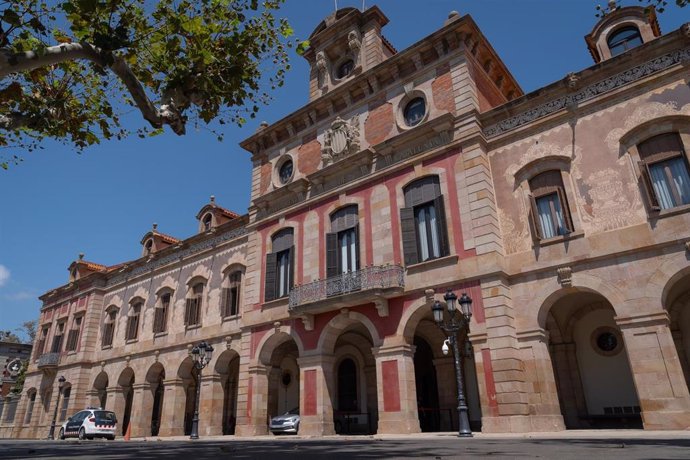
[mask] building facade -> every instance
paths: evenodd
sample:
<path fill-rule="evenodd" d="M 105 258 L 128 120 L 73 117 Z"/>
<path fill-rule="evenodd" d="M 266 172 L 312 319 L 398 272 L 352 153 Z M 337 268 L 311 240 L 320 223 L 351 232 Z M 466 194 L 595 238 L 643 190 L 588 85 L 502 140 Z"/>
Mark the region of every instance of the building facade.
<path fill-rule="evenodd" d="M 690 26 L 662 35 L 653 9 L 612 6 L 585 39 L 596 65 L 526 95 L 471 18 L 452 13 L 440 29 L 405 50 L 397 51 L 381 33 L 388 20 L 378 8 L 339 10 L 319 24 L 310 38 L 310 102 L 278 122 L 263 126 L 240 145 L 251 153 L 253 168 L 249 213 L 239 216 L 211 201 L 198 212 L 199 234 L 181 241 L 153 229 L 142 238 L 142 258 L 110 268 L 80 259 L 70 266 L 70 283 L 44 294 L 37 343 L 14 425 L 3 432 L 14 437 L 40 437 L 46 433 L 54 411 L 57 376 L 67 377 L 58 419 L 89 404 L 116 411 L 123 434 L 165 436 L 189 433 L 198 384 L 200 388 L 200 435 L 266 435 L 268 418 L 298 407 L 301 413 L 300 434 L 317 436 L 338 433 L 405 433 L 457 430 L 454 359 L 441 353 L 445 336 L 434 322 L 430 306 L 448 290 L 473 298 L 471 328 L 459 335 L 471 426 L 486 432 L 558 431 L 570 428 L 641 427 L 648 429 L 686 429 L 690 427 L 690 173 L 687 152 L 690 147 Z M 203 339 L 215 348 L 213 360 L 198 376 L 188 352 Z"/>

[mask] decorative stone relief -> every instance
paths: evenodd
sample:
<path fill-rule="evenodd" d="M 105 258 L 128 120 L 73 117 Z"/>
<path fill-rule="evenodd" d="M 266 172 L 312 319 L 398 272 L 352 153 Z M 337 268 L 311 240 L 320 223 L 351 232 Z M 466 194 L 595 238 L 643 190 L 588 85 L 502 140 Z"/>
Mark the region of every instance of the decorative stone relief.
<path fill-rule="evenodd" d="M 561 267 L 557 269 L 558 282 L 564 287 L 572 286 L 572 271 L 571 267 L 567 266 L 565 267 Z"/>
<path fill-rule="evenodd" d="M 348 121 L 338 117 L 333 121 L 330 128 L 326 131 L 324 145 L 322 149 L 322 154 L 323 166 L 327 166 L 343 159 L 348 155 L 358 152 L 360 148 L 359 117 L 360 116 L 356 115 Z"/>
<path fill-rule="evenodd" d="M 361 41 L 359 32 L 356 30 L 351 30 L 348 35 L 348 46 L 355 56 L 358 56 L 359 51 L 361 47 Z"/>
<path fill-rule="evenodd" d="M 484 129 L 485 137 L 493 137 L 507 132 L 564 109 L 572 105 L 584 102 L 659 72 L 690 59 L 690 47 L 680 50 L 676 50 L 626 70 L 607 78 L 593 83 L 577 91 L 562 97 L 551 100 L 512 117 L 500 121 Z"/>
<path fill-rule="evenodd" d="M 316 66 L 318 82 L 318 87 L 323 87 L 326 82 L 326 76 L 328 71 L 327 67 L 327 62 L 325 54 L 322 50 L 316 54 Z"/>
<path fill-rule="evenodd" d="M 507 254 L 511 254 L 524 251 L 529 250 L 530 246 L 529 224 L 527 217 L 529 210 L 525 209 L 524 200 L 522 200 L 519 193 L 513 194 L 514 202 L 519 203 L 519 208 L 518 215 L 522 217 L 517 225 L 502 208 L 498 210 L 498 215 L 505 249 Z"/>
<path fill-rule="evenodd" d="M 642 124 L 652 120 L 667 116 L 680 115 L 686 115 L 690 116 L 690 104 L 687 104 L 680 108 L 678 106 L 678 102 L 671 101 L 666 103 L 656 102 L 650 102 L 636 108 L 631 115 L 626 118 L 621 128 L 614 129 L 606 136 L 605 141 L 607 146 L 612 152 L 619 153 L 620 145 L 620 140 L 623 136 L 634 128 Z"/>
<path fill-rule="evenodd" d="M 536 143 L 527 149 L 525 153 L 519 156 L 518 161 L 510 165 L 507 169 L 504 175 L 505 180 L 512 186 L 514 186 L 515 180 L 515 174 L 523 167 L 536 160 L 548 157 L 561 157 L 568 160 L 572 159 L 572 146 L 567 146 L 561 147 L 554 144 L 544 143 Z M 576 156 L 580 152 L 580 148 L 576 146 L 575 151 Z"/>

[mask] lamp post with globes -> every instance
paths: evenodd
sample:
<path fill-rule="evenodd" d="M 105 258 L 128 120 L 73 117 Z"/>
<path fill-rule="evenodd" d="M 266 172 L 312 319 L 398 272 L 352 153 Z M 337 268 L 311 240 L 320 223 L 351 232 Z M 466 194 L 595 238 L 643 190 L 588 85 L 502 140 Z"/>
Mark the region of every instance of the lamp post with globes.
<path fill-rule="evenodd" d="M 193 347 L 190 353 L 193 360 L 193 365 L 197 372 L 197 380 L 195 404 L 195 410 L 193 418 L 190 439 L 198 439 L 199 405 L 201 381 L 201 372 L 211 360 L 213 351 L 214 351 L 213 347 L 204 341 L 203 341 L 198 345 Z"/>
<path fill-rule="evenodd" d="M 469 422 L 467 401 L 465 396 L 461 361 L 458 348 L 457 337 L 458 332 L 465 329 L 469 332 L 469 326 L 472 313 L 471 308 L 472 300 L 467 294 L 463 293 L 460 298 L 459 301 L 461 311 L 459 313 L 456 307 L 457 296 L 449 288 L 444 297 L 446 307 L 444 310 L 444 304 L 437 300 L 432 304 L 432 308 L 434 319 L 438 325 L 444 332 L 448 339 L 453 350 L 455 370 L 457 385 L 458 414 L 459 426 L 458 436 L 463 437 L 473 437 Z M 449 315 L 449 320 L 444 319 L 444 311 L 446 308 Z M 447 346 L 444 342 L 443 352 L 447 355 Z"/>
<path fill-rule="evenodd" d="M 49 433 L 47 439 L 54 440 L 54 438 L 58 408 L 62 391 L 66 380 L 64 376 L 60 376 L 58 380 L 58 394 L 53 416 L 51 424 Z"/>

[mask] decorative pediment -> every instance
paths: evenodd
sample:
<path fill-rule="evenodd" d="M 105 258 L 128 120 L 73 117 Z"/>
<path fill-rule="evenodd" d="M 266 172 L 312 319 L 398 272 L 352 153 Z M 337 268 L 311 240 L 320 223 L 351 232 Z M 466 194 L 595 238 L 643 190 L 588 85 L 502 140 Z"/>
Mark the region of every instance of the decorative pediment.
<path fill-rule="evenodd" d="M 338 117 L 333 121 L 330 128 L 326 131 L 324 145 L 322 149 L 322 158 L 323 166 L 327 166 L 359 151 L 360 147 L 359 120 L 359 116 L 357 114 L 348 121 Z"/>

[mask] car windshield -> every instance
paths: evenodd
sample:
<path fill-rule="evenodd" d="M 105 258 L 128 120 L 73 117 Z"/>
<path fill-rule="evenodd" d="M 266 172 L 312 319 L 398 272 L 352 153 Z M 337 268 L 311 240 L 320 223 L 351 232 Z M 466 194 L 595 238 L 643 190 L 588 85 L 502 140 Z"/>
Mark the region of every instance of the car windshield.
<path fill-rule="evenodd" d="M 299 415 L 299 408 L 295 408 L 289 411 L 282 415 Z"/>
<path fill-rule="evenodd" d="M 94 416 L 100 421 L 106 421 L 110 422 L 115 423 L 117 422 L 116 418 L 115 413 L 107 411 L 94 411 Z"/>

